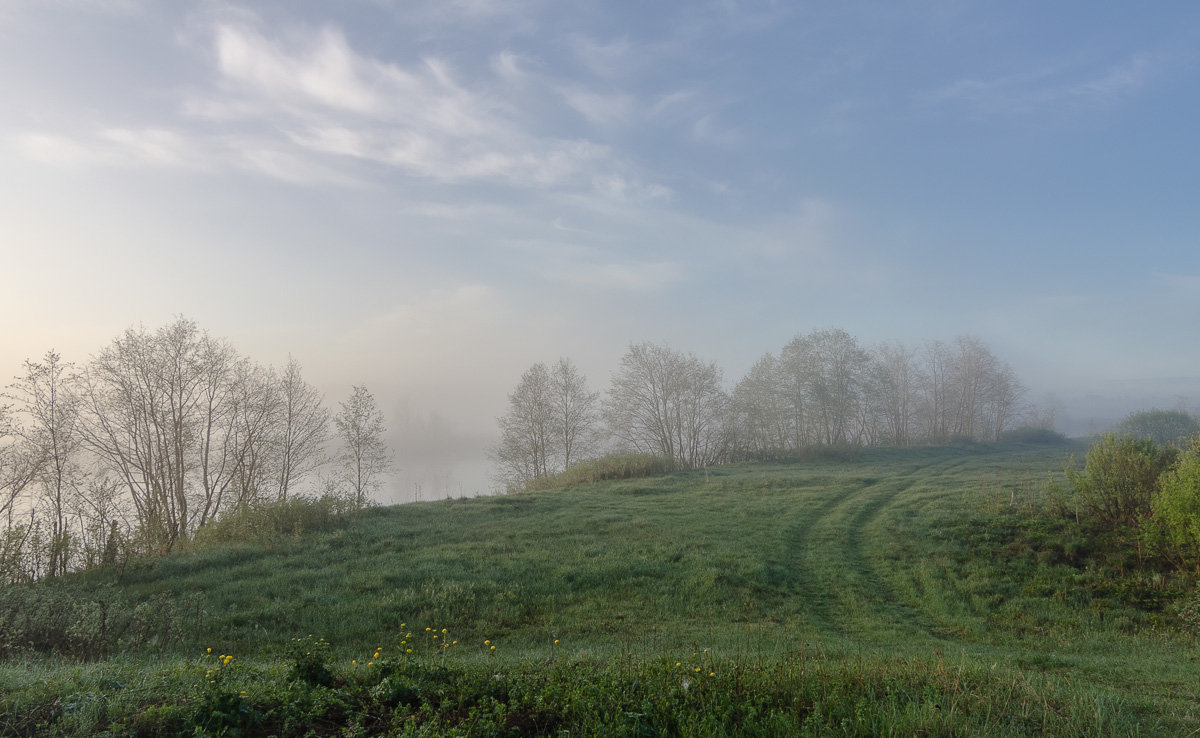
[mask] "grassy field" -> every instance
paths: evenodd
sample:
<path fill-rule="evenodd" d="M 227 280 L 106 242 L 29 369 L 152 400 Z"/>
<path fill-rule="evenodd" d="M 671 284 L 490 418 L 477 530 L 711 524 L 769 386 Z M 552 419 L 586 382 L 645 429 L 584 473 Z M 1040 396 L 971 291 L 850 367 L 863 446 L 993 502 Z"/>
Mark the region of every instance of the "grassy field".
<path fill-rule="evenodd" d="M 0 625 L 10 632 L 7 661 L 0 662 L 0 733 L 16 735 L 530 735 L 1186 735 L 1200 732 L 1197 642 L 1179 614 L 1191 600 L 1192 581 L 1136 570 L 1135 562 L 1082 546 L 1076 521 L 1048 513 L 1043 490 L 1065 465 L 1064 447 L 970 446 L 866 451 L 852 459 L 733 466 L 524 494 L 370 509 L 324 530 L 257 544 L 224 544 L 0 593 Z"/>

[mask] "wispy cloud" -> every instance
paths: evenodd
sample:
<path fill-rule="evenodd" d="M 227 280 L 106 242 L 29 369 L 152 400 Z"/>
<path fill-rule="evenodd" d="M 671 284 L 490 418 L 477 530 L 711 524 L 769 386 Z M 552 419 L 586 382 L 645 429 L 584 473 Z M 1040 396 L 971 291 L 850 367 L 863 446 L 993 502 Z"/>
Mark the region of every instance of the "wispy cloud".
<path fill-rule="evenodd" d="M 965 77 L 919 97 L 923 102 L 936 105 L 964 105 L 974 114 L 988 116 L 1026 115 L 1054 108 L 1106 108 L 1120 103 L 1139 92 L 1153 76 L 1158 66 L 1154 57 L 1148 54 L 1137 54 L 1119 63 L 1102 66 L 1094 65 L 1085 69 L 1055 65 L 992 78 Z"/>
<path fill-rule="evenodd" d="M 295 183 L 353 183 L 388 169 L 414 177 L 449 183 L 488 183 L 525 188 L 555 187 L 613 195 L 661 198 L 667 189 L 653 183 L 635 184 L 648 178 L 604 143 L 581 136 L 548 134 L 544 124 L 504 90 L 527 83 L 538 104 L 572 109 L 600 128 L 629 122 L 637 104 L 624 92 L 599 92 L 576 80 L 568 86 L 530 72 L 530 62 L 511 51 L 492 55 L 491 75 L 463 75 L 446 59 L 427 55 L 407 64 L 360 53 L 338 27 L 270 29 L 250 12 L 233 8 L 216 18 L 207 17 L 183 41 L 196 49 L 196 39 L 212 65 L 209 84 L 189 85 L 173 120 L 138 126 L 93 130 L 30 130 L 17 140 L 20 151 L 43 163 L 82 166 L 156 165 L 200 170 L 243 169 Z M 469 4 L 481 13 L 487 3 Z"/>

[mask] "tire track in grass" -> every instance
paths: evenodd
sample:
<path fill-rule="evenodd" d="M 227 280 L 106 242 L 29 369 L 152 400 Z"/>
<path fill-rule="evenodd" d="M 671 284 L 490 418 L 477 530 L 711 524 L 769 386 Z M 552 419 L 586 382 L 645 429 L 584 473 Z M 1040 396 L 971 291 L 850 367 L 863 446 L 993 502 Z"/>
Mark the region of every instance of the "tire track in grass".
<path fill-rule="evenodd" d="M 813 528 L 827 517 L 833 509 L 845 504 L 845 498 L 831 492 L 829 497 L 795 523 L 787 527 L 783 533 L 782 555 L 779 560 L 768 564 L 768 583 L 773 584 L 780 580 L 787 585 L 785 589 L 790 595 L 802 598 L 804 608 L 803 613 L 810 624 L 822 631 L 837 629 L 830 600 L 823 596 L 808 572 L 806 546 Z"/>
<path fill-rule="evenodd" d="M 790 591 L 803 599 L 803 612 L 818 630 L 853 639 L 879 640 L 881 635 L 890 640 L 917 635 L 924 639 L 942 641 L 936 626 L 923 609 L 898 594 L 867 550 L 866 541 L 879 517 L 916 484 L 929 482 L 933 476 L 941 476 L 963 463 L 962 459 L 947 459 L 900 470 L 882 469 L 881 479 L 853 479 L 854 469 L 848 469 L 844 483 L 825 500 L 784 532 L 783 556 L 791 570 Z"/>

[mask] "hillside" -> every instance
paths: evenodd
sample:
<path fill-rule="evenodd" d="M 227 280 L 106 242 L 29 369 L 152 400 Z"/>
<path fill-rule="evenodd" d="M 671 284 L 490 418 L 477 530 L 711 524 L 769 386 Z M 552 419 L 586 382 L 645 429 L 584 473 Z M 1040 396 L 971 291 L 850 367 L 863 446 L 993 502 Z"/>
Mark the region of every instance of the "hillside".
<path fill-rule="evenodd" d="M 99 658 L 82 663 L 28 650 L 0 667 L 2 732 L 34 735 L 37 720 L 63 733 L 153 734 L 180 728 L 247 734 L 301 734 L 304 723 L 327 735 L 353 724 L 370 733 L 468 734 L 584 732 L 695 734 L 801 732 L 844 734 L 1172 734 L 1197 728 L 1195 640 L 1180 630 L 1181 585 L 1156 576 L 1112 578 L 1042 512 L 1043 483 L 1063 468 L 1066 451 L 1060 448 L 983 446 L 867 451 L 855 459 L 735 466 L 535 493 L 370 509 L 329 529 L 263 545 L 225 544 L 1 593 L 8 630 L 39 631 L 61 651 L 88 650 Z M 216 689 L 232 700 L 216 722 L 202 722 Z M 219 684 L 211 674 L 212 654 L 237 656 Z M 144 610 L 119 636 L 111 611 Z M 313 713 L 317 693 L 342 700 L 329 713 Z M 92 694 L 87 710 L 66 710 L 71 695 Z M 149 685 L 141 695 L 118 694 L 111 683 Z M 207 697 L 188 690 L 204 673 Z"/>

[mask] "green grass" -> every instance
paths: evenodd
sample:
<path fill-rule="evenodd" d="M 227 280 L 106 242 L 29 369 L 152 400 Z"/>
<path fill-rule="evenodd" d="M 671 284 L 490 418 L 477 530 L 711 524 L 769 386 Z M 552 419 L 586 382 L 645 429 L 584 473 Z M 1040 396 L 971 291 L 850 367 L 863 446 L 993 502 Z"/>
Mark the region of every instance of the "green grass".
<path fill-rule="evenodd" d="M 370 509 L 326 530 L 254 544 L 218 544 L 131 565 L 123 572 L 96 572 L 0 592 L 0 628 L 40 607 L 41 650 L 10 642 L 0 669 L 0 732 L 13 735 L 303 734 L 624 735 L 1185 735 L 1200 728 L 1195 638 L 1179 616 L 1193 583 L 1160 573 L 1132 571 L 1118 577 L 1073 520 L 1048 516 L 1042 490 L 1076 448 L 1015 446 L 866 450 L 859 458 L 739 465 L 505 496 Z M 237 659 L 212 679 L 210 649 Z M 141 620 L 100 613 L 131 612 L 142 606 Z"/>

